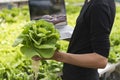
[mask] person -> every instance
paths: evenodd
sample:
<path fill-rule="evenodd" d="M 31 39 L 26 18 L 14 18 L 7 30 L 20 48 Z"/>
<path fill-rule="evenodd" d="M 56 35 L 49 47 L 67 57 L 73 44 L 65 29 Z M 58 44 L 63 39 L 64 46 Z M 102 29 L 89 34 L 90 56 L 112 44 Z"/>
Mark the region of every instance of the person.
<path fill-rule="evenodd" d="M 109 53 L 110 47 L 110 42 L 109 38 L 112 28 L 114 21 L 116 8 L 115 10 L 115 4 L 114 0 L 85 0 L 85 2 L 79 15 L 76 21 L 76 25 L 69 44 L 67 53 L 58 51 L 55 51 L 55 53 L 53 57 L 51 58 L 53 59 L 64 63 L 63 67 L 63 71 L 62 80 L 99 80 L 99 77 L 98 68 L 105 68 L 107 64 L 108 60 Z"/>

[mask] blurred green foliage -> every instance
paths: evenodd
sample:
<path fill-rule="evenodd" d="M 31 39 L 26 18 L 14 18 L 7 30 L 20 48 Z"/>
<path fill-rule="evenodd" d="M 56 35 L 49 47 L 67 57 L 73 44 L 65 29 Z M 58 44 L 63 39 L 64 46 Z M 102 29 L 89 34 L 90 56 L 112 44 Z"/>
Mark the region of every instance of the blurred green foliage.
<path fill-rule="evenodd" d="M 13 8 L 12 10 L 4 9 L 0 11 L 0 80 L 31 80 L 33 76 L 33 72 L 31 69 L 31 61 L 26 59 L 26 57 L 19 51 L 20 46 L 19 46 L 15 48 L 12 47 L 12 44 L 14 40 L 19 34 L 22 30 L 23 25 L 30 20 L 29 18 L 28 7 L 24 6 L 26 7 L 18 8 Z M 120 22 L 120 8 L 118 5 L 117 10 L 117 12 L 114 25 L 113 26 L 112 32 L 110 36 L 111 44 L 111 49 L 109 58 L 109 62 L 118 62 L 120 59 L 120 35 L 119 37 L 120 31 L 120 26 L 119 28 Z M 38 80 L 61 80 L 59 77 L 60 74 L 58 73 L 61 71 L 62 67 L 62 63 L 50 60 L 51 61 L 45 61 L 41 62 L 44 63 L 40 66 Z M 75 25 L 76 19 L 79 14 L 80 10 L 81 10 L 81 6 L 71 5 L 69 4 L 76 3 L 80 3 L 78 2 L 82 0 L 67 0 L 65 1 L 69 3 L 68 4 L 66 3 L 67 16 L 68 24 L 74 27 Z M 69 42 L 61 40 L 59 43 L 61 44 L 61 51 L 62 51 L 66 52 Z"/>
<path fill-rule="evenodd" d="M 120 21 L 119 23 L 120 19 L 120 6 L 117 6 L 116 9 L 116 15 L 114 23 L 110 37 L 111 46 L 109 58 L 109 62 L 116 62 L 120 61 L 120 35 L 119 37 L 120 33 Z"/>

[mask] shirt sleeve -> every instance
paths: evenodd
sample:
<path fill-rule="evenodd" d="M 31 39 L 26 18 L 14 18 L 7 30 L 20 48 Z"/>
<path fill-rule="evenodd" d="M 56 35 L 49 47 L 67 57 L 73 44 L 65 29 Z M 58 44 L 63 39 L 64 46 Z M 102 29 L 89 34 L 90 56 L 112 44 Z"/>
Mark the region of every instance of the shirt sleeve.
<path fill-rule="evenodd" d="M 91 35 L 90 40 L 91 38 L 91 44 L 93 51 L 94 52 L 95 52 L 105 57 L 108 57 L 109 53 L 110 45 L 109 37 L 111 28 L 110 30 L 110 28 L 109 9 L 107 5 L 95 5 L 97 6 L 93 6 L 91 7 L 90 18 L 90 31 Z"/>

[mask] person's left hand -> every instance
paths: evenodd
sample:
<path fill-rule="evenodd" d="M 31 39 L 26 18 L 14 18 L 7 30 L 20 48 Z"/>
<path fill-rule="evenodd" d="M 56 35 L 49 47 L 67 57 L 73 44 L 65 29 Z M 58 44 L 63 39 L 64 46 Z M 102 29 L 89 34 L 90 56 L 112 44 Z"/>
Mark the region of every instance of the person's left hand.
<path fill-rule="evenodd" d="M 36 55 L 32 57 L 32 60 L 38 61 L 39 60 L 51 60 L 57 57 L 55 57 L 56 55 L 57 49 L 54 54 L 51 58 L 41 58 L 40 56 Z"/>
<path fill-rule="evenodd" d="M 42 58 L 41 58 L 37 55 L 36 55 L 32 57 L 32 60 L 37 61 L 42 60 Z"/>
<path fill-rule="evenodd" d="M 40 56 L 36 55 L 32 57 L 32 60 L 38 61 L 39 60 L 53 60 L 60 61 L 62 58 L 59 51 L 57 49 L 54 53 L 54 55 L 50 58 L 41 58 Z"/>

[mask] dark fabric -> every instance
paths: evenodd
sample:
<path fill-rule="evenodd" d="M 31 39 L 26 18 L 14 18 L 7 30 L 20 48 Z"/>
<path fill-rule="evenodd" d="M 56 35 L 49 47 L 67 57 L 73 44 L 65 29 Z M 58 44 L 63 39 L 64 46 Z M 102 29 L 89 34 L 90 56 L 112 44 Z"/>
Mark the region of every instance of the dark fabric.
<path fill-rule="evenodd" d="M 81 11 L 81 12 L 76 21 L 76 25 L 69 45 L 68 50 L 69 53 L 78 54 L 82 54 L 95 52 L 107 58 L 109 54 L 110 45 L 109 38 L 110 33 L 113 25 L 115 14 L 115 5 L 114 0 L 92 0 L 89 2 L 86 1 Z M 97 69 L 85 68 L 72 65 L 64 63 L 63 70 L 63 80 L 98 80 L 99 78 L 98 74 Z"/>

